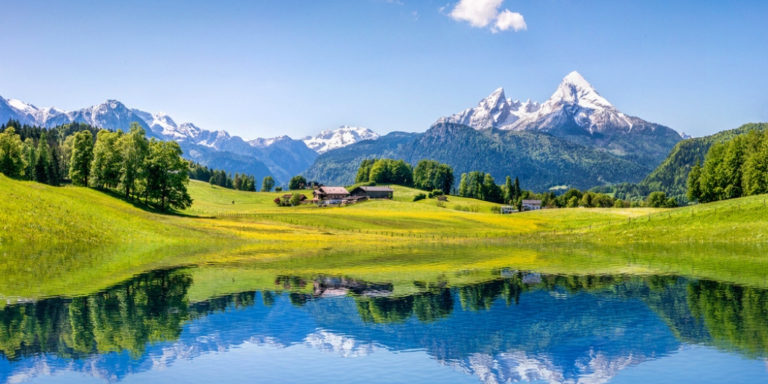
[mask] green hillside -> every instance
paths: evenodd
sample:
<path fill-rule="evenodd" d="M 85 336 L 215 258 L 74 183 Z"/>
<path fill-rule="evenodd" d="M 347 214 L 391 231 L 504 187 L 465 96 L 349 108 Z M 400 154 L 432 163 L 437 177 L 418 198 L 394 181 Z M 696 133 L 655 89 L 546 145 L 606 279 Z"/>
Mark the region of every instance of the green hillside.
<path fill-rule="evenodd" d="M 738 135 L 744 134 L 753 130 L 768 130 L 768 123 L 750 123 L 735 129 L 723 131 L 709 136 L 684 140 L 678 143 L 663 162 L 639 184 L 653 191 L 664 191 L 667 195 L 675 198 L 679 201 L 687 201 L 686 195 L 688 174 L 693 166 L 698 162 L 703 162 L 710 147 L 715 143 L 724 142 Z"/>

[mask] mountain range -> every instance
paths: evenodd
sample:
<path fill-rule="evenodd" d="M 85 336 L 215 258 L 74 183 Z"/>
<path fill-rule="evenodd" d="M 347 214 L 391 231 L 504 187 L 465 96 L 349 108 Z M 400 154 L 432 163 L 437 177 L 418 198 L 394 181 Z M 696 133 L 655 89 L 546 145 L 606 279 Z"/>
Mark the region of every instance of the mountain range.
<path fill-rule="evenodd" d="M 600 185 L 624 182 L 638 182 L 664 160 L 669 152 L 683 137 L 670 128 L 622 113 L 597 92 L 578 72 L 572 72 L 563 79 L 551 97 L 543 103 L 507 99 L 501 87 L 479 102 L 477 106 L 440 119 L 425 133 L 407 134 L 400 132 L 392 133 L 373 141 L 363 141 L 320 155 L 315 162 L 305 173 L 308 178 L 322 182 L 337 184 L 353 183 L 358 163 L 367 158 L 389 157 L 405 159 L 413 164 L 422 159 L 432 159 L 452 165 L 458 181 L 460 173 L 478 170 L 490 173 L 500 183 L 506 175 L 519 177 L 524 186 L 537 191 L 565 187 L 588 188 Z"/>
<path fill-rule="evenodd" d="M 0 123 L 13 119 L 23 124 L 50 127 L 75 122 L 83 123 L 107 129 L 127 131 L 133 122 L 139 123 L 145 130 L 148 136 L 160 139 L 177 141 L 181 146 L 186 158 L 210 167 L 234 172 L 251 174 L 260 179 L 270 174 L 284 184 L 291 177 L 307 169 L 319 154 L 363 140 L 375 139 L 379 136 L 368 128 L 343 126 L 337 129 L 324 131 L 314 137 L 310 136 L 297 140 L 284 136 L 269 138 L 259 138 L 247 141 L 238 136 L 233 136 L 223 130 L 206 130 L 188 122 L 178 124 L 170 116 L 160 113 L 155 114 L 128 107 L 117 100 L 109 100 L 97 105 L 72 111 L 66 111 L 53 107 L 42 108 L 14 99 L 0 98 Z"/>
<path fill-rule="evenodd" d="M 25 124 L 49 127 L 72 122 L 81 122 L 108 129 L 127 130 L 133 121 L 142 125 L 150 136 L 179 142 L 187 158 L 207 166 L 228 171 L 251 174 L 260 179 L 270 174 L 283 184 L 296 174 L 303 174 L 312 180 L 330 184 L 352 184 L 360 160 L 370 158 L 385 157 L 402 158 L 415 165 L 420 159 L 432 159 L 451 164 L 458 180 L 460 173 L 477 170 L 489 172 L 500 182 L 507 175 L 518 176 L 527 188 L 542 190 L 558 187 L 586 188 L 619 182 L 638 182 L 660 164 L 682 136 L 674 130 L 621 112 L 596 91 L 577 71 L 566 75 L 549 99 L 541 103 L 508 99 L 500 87 L 473 107 L 440 119 L 424 133 L 393 132 L 383 137 L 366 128 L 345 126 L 298 140 L 285 136 L 247 140 L 220 130 L 206 130 L 187 122 L 178 124 L 169 116 L 130 108 L 116 100 L 73 111 L 66 111 L 56 108 L 39 108 L 18 100 L 0 98 L 0 121 L 13 119 Z"/>

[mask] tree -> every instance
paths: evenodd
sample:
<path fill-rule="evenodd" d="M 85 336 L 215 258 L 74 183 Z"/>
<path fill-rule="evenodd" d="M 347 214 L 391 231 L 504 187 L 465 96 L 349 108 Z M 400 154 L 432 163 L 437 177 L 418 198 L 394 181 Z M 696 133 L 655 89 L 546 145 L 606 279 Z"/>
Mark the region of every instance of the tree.
<path fill-rule="evenodd" d="M 377 183 L 387 183 L 393 179 L 391 169 L 388 164 L 388 159 L 379 159 L 372 165 L 369 176 L 369 181 Z"/>
<path fill-rule="evenodd" d="M 511 178 L 510 176 L 506 176 L 505 183 L 503 188 L 504 198 L 504 203 L 509 204 L 514 200 L 514 187 L 512 183 Z"/>
<path fill-rule="evenodd" d="M 146 138 L 144 129 L 139 124 L 135 122 L 131 124 L 130 132 L 120 137 L 119 148 L 122 154 L 121 158 L 119 186 L 127 199 L 132 195 L 137 195 L 141 183 L 145 183 L 146 177 L 146 166 L 145 162 L 149 152 L 149 142 Z"/>
<path fill-rule="evenodd" d="M 689 200 L 694 201 L 698 201 L 701 196 L 701 189 L 700 185 L 701 169 L 700 164 L 697 162 L 692 168 L 689 174 L 687 182 L 687 196 Z"/>
<path fill-rule="evenodd" d="M 364 159 L 361 163 L 358 169 L 357 175 L 356 176 L 355 183 L 359 183 L 368 182 L 370 179 L 370 174 L 371 168 L 376 161 L 373 159 Z"/>
<path fill-rule="evenodd" d="M 23 159 L 25 163 L 24 169 L 22 173 L 27 179 L 34 180 L 35 176 L 35 164 L 37 157 L 36 152 L 36 148 L 33 141 L 32 137 L 27 137 L 23 143 L 22 152 Z"/>
<path fill-rule="evenodd" d="M 518 177 L 515 177 L 513 188 L 514 193 L 513 194 L 513 200 L 515 200 L 519 198 L 522 194 L 522 192 L 519 181 Z"/>
<path fill-rule="evenodd" d="M 413 171 L 412 176 L 414 187 L 425 190 L 429 190 L 440 189 L 447 193 L 450 191 L 454 181 L 453 170 L 449 165 L 430 160 L 420 160 Z"/>
<path fill-rule="evenodd" d="M 261 190 L 264 192 L 270 192 L 274 186 L 275 182 L 272 176 L 266 176 L 263 180 Z"/>
<path fill-rule="evenodd" d="M 754 144 L 753 151 L 748 155 L 744 165 L 743 180 L 742 179 L 744 194 L 749 195 L 768 193 L 768 131 L 764 135 L 757 136 Z"/>
<path fill-rule="evenodd" d="M 306 179 L 302 176 L 301 175 L 297 175 L 297 176 L 292 177 L 289 182 L 289 190 L 294 190 L 303 189 L 306 187 L 307 183 Z"/>
<path fill-rule="evenodd" d="M 23 148 L 20 136 L 15 133 L 14 127 L 10 127 L 0 134 L 0 173 L 2 173 L 9 177 L 17 178 L 22 176 L 25 168 L 25 162 L 23 156 Z"/>
<path fill-rule="evenodd" d="M 398 160 L 396 161 L 390 160 L 389 167 L 391 168 L 391 172 L 392 178 L 389 182 L 400 185 L 407 186 L 413 186 L 413 171 L 411 166 L 403 160 Z"/>
<path fill-rule="evenodd" d="M 188 173 L 189 166 L 186 161 L 181 157 L 182 151 L 177 142 L 151 140 L 149 146 L 149 155 L 147 159 L 147 179 L 146 196 L 156 202 L 162 210 L 169 208 L 183 209 L 191 205 L 192 201 L 186 189 L 189 180 Z"/>
<path fill-rule="evenodd" d="M 99 188 L 116 188 L 120 181 L 120 173 L 123 162 L 119 145 L 121 132 L 111 132 L 106 130 L 102 130 L 97 133 L 96 142 L 93 149 L 93 159 L 91 165 L 91 172 L 90 185 Z"/>
<path fill-rule="evenodd" d="M 483 178 L 482 193 L 482 199 L 486 201 L 501 203 L 503 199 L 501 188 L 496 184 L 493 178 L 490 174 L 485 174 Z"/>
<path fill-rule="evenodd" d="M 668 204 L 667 198 L 665 193 L 661 191 L 655 191 L 650 193 L 647 199 L 647 206 L 650 207 L 658 208 L 662 207 L 666 207 Z"/>
<path fill-rule="evenodd" d="M 90 172 L 90 167 L 93 156 L 93 137 L 90 131 L 87 130 L 76 133 L 73 143 L 72 152 L 70 159 L 69 176 L 74 185 L 87 186 Z"/>
<path fill-rule="evenodd" d="M 51 158 L 47 141 L 47 136 L 44 132 L 39 139 L 36 154 L 34 170 L 34 180 L 35 180 L 41 183 L 49 183 L 51 178 L 50 169 Z"/>

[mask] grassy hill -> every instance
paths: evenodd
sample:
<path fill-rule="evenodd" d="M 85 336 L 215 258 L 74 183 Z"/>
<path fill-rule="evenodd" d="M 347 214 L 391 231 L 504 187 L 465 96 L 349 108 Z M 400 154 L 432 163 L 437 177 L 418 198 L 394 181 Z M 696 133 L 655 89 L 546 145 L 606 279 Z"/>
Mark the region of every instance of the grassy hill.
<path fill-rule="evenodd" d="M 752 284 L 762 284 L 768 265 L 763 248 L 768 245 L 768 212 L 763 195 L 677 209 L 564 209 L 501 215 L 490 212 L 494 204 L 451 196 L 443 208 L 434 199 L 411 201 L 417 190 L 395 186 L 394 201 L 370 201 L 343 208 L 319 208 L 314 206 L 278 207 L 272 201 L 279 193 L 233 191 L 194 181 L 188 186 L 195 203 L 178 216 L 145 211 L 113 196 L 87 188 L 47 186 L 0 177 L 0 210 L 3 214 L 3 230 L 0 234 L 0 297 L 31 297 L 88 294 L 147 270 L 198 265 L 199 284 L 210 294 L 255 288 L 259 284 L 274 284 L 275 275 L 344 275 L 371 281 L 400 281 L 405 290 L 411 281 L 463 281 L 464 276 L 486 275 L 504 267 L 558 273 L 678 273 L 692 276 L 719 277 Z M 218 272 L 231 274 L 231 281 L 222 280 Z"/>

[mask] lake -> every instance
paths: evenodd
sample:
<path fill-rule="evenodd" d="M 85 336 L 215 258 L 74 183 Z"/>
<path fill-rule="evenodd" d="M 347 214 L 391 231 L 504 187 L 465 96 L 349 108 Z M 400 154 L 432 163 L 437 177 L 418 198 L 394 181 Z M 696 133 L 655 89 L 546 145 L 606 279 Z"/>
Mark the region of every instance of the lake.
<path fill-rule="evenodd" d="M 501 268 L 491 271 L 480 281 L 470 278 L 464 283 L 412 281 L 406 291 L 386 281 L 368 282 L 341 276 L 318 275 L 311 278 L 277 274 L 267 283 L 274 288 L 228 294 L 200 300 L 194 281 L 205 270 L 190 268 L 148 272 L 98 293 L 76 298 L 9 299 L 0 306 L 0 382 L 80 383 L 95 382 L 248 382 L 487 383 L 523 382 L 542 383 L 678 383 L 682 382 L 743 383 L 768 382 L 768 290 L 729 283 L 669 276 L 599 275 L 574 276 L 545 274 Z"/>

